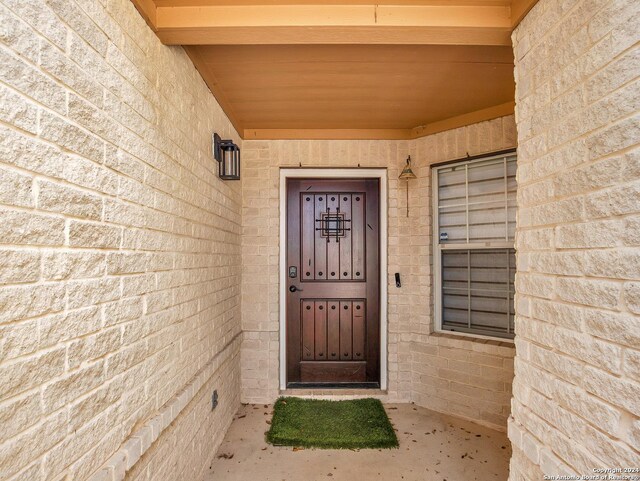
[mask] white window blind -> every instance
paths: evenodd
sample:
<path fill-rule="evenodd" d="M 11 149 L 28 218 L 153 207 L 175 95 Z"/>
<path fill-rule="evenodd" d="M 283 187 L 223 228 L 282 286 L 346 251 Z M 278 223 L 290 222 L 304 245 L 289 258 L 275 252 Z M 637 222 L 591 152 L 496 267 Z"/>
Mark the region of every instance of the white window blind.
<path fill-rule="evenodd" d="M 439 330 L 456 331 L 494 337 L 513 338 L 515 255 L 513 245 L 515 226 L 516 202 L 516 154 L 507 154 L 443 165 L 433 169 L 434 215 L 434 254 L 436 325 Z"/>

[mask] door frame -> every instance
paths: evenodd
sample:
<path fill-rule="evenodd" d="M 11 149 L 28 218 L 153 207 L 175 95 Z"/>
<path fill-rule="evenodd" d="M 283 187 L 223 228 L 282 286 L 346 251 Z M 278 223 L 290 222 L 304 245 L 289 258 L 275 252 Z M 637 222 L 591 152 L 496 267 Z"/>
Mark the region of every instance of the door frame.
<path fill-rule="evenodd" d="M 381 262 L 380 269 L 380 390 L 386 390 L 388 382 L 388 286 L 387 278 L 388 264 L 388 184 L 387 168 L 281 168 L 279 192 L 280 199 L 279 236 L 280 251 L 279 280 L 279 378 L 280 390 L 285 390 L 287 385 L 286 372 L 286 288 L 287 282 L 286 235 L 287 179 L 296 178 L 341 179 L 345 178 L 360 179 L 379 179 L 379 193 L 380 199 L 379 212 L 380 258 Z"/>

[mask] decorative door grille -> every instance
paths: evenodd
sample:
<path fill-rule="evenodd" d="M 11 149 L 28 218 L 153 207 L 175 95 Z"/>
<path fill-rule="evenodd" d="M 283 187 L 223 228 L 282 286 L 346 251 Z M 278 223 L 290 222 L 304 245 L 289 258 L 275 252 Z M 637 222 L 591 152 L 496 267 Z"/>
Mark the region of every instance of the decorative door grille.
<path fill-rule="evenodd" d="M 345 215 L 338 210 L 333 213 L 327 208 L 327 212 L 322 213 L 320 219 L 315 219 L 316 224 L 319 224 L 319 227 L 316 227 L 316 231 L 320 231 L 322 237 L 326 239 L 329 243 L 332 237 L 337 242 L 339 242 L 341 237 L 346 237 L 346 232 L 352 230 L 346 225 L 352 221 L 349 219 L 345 219 Z"/>

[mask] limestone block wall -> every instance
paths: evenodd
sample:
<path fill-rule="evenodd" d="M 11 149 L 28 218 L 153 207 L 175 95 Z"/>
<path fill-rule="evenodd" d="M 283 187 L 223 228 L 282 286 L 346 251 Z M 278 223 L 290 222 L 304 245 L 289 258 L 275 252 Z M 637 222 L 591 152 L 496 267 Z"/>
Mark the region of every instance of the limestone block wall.
<path fill-rule="evenodd" d="M 640 235 L 640 117 L 639 49 L 640 4 L 636 1 L 540 0 L 513 34 L 516 61 L 518 148 L 518 190 L 516 302 L 516 347 L 513 415 L 508 430 L 514 449 L 510 480 L 539 480 L 546 474 L 594 475 L 593 468 L 640 467 L 640 288 Z"/>
<path fill-rule="evenodd" d="M 388 322 L 388 400 L 412 401 L 433 409 L 470 418 L 504 429 L 509 410 L 513 349 L 513 343 L 492 343 L 482 340 L 433 335 L 431 279 L 431 164 L 438 162 L 513 148 L 516 141 L 514 116 L 509 116 L 411 141 L 245 141 L 243 154 L 242 299 L 242 325 L 244 336 L 242 351 L 242 399 L 246 402 L 272 402 L 279 394 L 279 206 L 279 171 L 281 167 L 375 167 L 388 169 Z M 412 157 L 412 165 L 418 177 L 409 184 L 409 215 L 406 210 L 407 183 L 397 178 L 409 153 Z M 401 272 L 403 282 L 401 290 L 395 287 L 394 272 Z"/>
<path fill-rule="evenodd" d="M 110 480 L 127 479 L 200 479 L 239 403 L 241 185 L 218 180 L 210 152 L 211 132 L 239 139 L 182 48 L 163 47 L 128 0 L 0 0 L 0 386 L 0 480 Z M 219 407 L 211 412 L 212 389 L 219 390 Z"/>

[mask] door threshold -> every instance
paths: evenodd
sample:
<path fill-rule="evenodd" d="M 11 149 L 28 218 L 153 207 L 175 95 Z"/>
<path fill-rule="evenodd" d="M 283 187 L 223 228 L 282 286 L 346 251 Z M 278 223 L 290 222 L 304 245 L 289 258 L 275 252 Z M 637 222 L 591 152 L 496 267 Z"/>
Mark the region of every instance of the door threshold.
<path fill-rule="evenodd" d="M 377 382 L 346 383 L 316 383 L 294 382 L 287 383 L 287 390 L 294 389 L 316 389 L 320 390 L 361 389 L 380 389 L 380 384 Z"/>
<path fill-rule="evenodd" d="M 348 388 L 343 386 L 339 388 L 330 388 L 323 386 L 314 385 L 314 388 L 302 388 L 298 387 L 292 388 L 288 388 L 279 392 L 279 396 L 286 396 L 316 399 L 326 399 L 335 400 L 361 398 L 376 398 L 384 401 L 389 393 L 385 390 L 370 388 Z"/>

